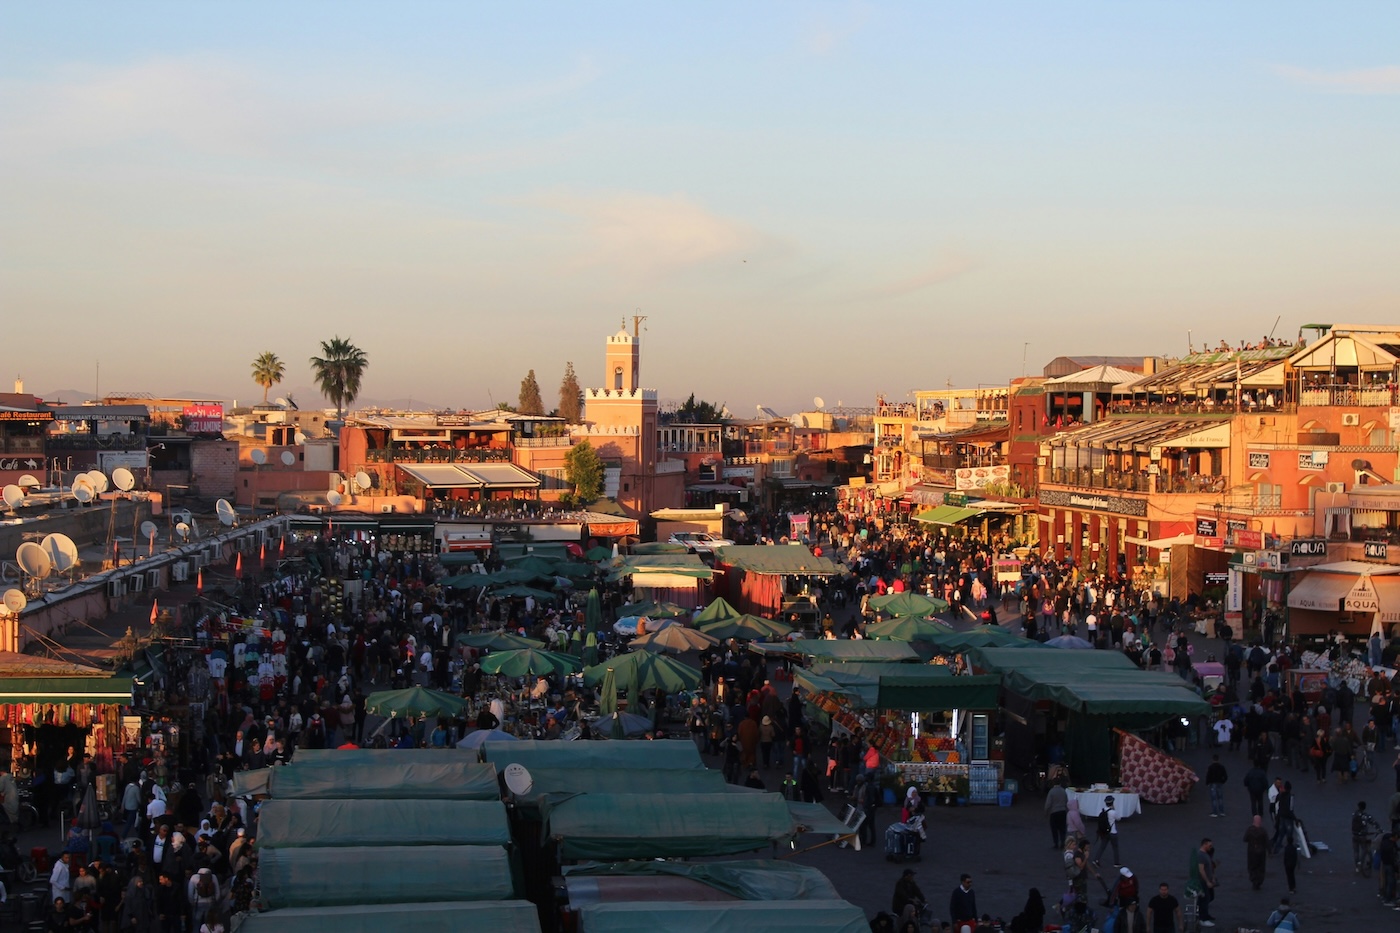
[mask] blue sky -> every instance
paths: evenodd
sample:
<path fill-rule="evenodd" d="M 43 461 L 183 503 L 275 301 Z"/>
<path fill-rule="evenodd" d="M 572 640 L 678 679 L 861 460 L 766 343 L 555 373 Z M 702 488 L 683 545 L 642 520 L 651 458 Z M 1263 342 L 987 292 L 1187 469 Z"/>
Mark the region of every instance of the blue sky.
<path fill-rule="evenodd" d="M 670 399 L 694 393 L 745 415 L 758 403 L 794 411 L 815 396 L 856 406 L 919 388 L 1004 382 L 1063 353 L 1179 354 L 1198 344 L 1295 333 L 1307 321 L 1400 321 L 1400 5 L 1267 3 L 304 4 L 5 4 L 0 13 L 0 316 L 32 337 L 5 341 L 4 365 L 35 391 L 90 387 L 100 358 L 103 389 L 255 397 L 248 364 L 265 349 L 289 363 L 284 390 L 312 383 L 305 361 L 332 334 L 350 337 L 370 355 L 363 395 L 472 406 L 513 399 L 531 367 L 550 399 L 569 360 L 586 386 L 602 381 L 602 342 L 625 314 L 647 314 L 642 381 Z"/>

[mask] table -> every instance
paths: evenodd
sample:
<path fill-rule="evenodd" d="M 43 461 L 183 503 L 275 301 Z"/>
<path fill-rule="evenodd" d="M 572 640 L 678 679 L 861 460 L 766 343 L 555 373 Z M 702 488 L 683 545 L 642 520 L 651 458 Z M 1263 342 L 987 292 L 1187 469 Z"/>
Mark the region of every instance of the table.
<path fill-rule="evenodd" d="M 1098 791 L 1067 789 L 1068 800 L 1078 800 L 1081 817 L 1086 820 L 1096 818 L 1104 808 L 1104 798 L 1110 795 L 1114 797 L 1114 807 L 1120 820 L 1141 813 L 1141 802 L 1138 794 L 1114 789 Z"/>

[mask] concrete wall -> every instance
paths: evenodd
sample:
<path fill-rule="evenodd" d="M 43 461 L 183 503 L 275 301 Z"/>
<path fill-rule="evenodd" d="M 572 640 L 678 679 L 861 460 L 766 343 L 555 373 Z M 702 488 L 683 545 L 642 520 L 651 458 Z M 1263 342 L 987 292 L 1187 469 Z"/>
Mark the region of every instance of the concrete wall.
<path fill-rule="evenodd" d="M 194 494 L 207 498 L 228 498 L 233 496 L 237 487 L 239 446 L 235 441 L 195 441 L 190 445 L 191 475 L 190 483 Z"/>
<path fill-rule="evenodd" d="M 38 513 L 31 517 L 26 509 L 26 521 L 22 524 L 0 526 L 0 560 L 12 562 L 19 545 L 26 540 L 37 540 L 46 534 L 57 533 L 67 534 L 81 548 L 106 543 L 112 517 L 111 502 L 84 508 L 57 509 Z M 116 534 L 120 537 L 130 537 L 134 527 L 151 516 L 150 504 L 144 501 L 122 499 L 116 502 Z"/>

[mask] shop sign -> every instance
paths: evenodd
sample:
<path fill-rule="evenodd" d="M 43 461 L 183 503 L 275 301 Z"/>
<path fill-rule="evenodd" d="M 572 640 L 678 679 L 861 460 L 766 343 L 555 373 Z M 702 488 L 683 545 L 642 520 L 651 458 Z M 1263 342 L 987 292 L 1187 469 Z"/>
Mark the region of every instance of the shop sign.
<path fill-rule="evenodd" d="M 957 489 L 962 490 L 982 489 L 990 484 L 1005 483 L 1010 479 L 1010 465 L 998 465 L 983 467 L 961 468 L 955 469 L 955 484 Z"/>
<path fill-rule="evenodd" d="M 1194 542 L 1194 546 L 1205 549 L 1216 550 L 1220 550 L 1224 548 L 1225 543 L 1223 537 L 1213 536 L 1203 536 L 1197 535 Z"/>
<path fill-rule="evenodd" d="M 1230 536 L 1235 547 L 1253 549 L 1259 549 L 1263 547 L 1263 532 L 1258 530 L 1240 529 L 1233 529 Z"/>
<path fill-rule="evenodd" d="M 1278 571 L 1283 565 L 1282 556 L 1280 552 L 1275 550 L 1267 550 L 1257 553 L 1255 565 L 1258 570 L 1265 571 Z"/>
<path fill-rule="evenodd" d="M 30 423 L 51 422 L 55 420 L 54 413 L 50 411 L 0 411 L 0 422 L 13 422 Z"/>
<path fill-rule="evenodd" d="M 1369 575 L 1363 575 L 1358 578 L 1357 582 L 1342 600 L 1342 611 L 1353 612 L 1379 612 L 1379 603 L 1376 591 Z"/>
<path fill-rule="evenodd" d="M 1364 558 L 1374 560 L 1386 560 L 1388 553 L 1388 543 L 1385 541 L 1368 541 L 1364 543 Z"/>
<path fill-rule="evenodd" d="M 24 457 L 0 457 L 0 471 L 36 471 L 46 469 L 46 458 L 42 456 L 26 456 Z"/>
<path fill-rule="evenodd" d="M 222 404 L 196 404 L 184 406 L 182 413 L 186 421 L 185 430 L 190 433 L 221 433 L 224 426 L 224 416 Z"/>
<path fill-rule="evenodd" d="M 1092 494 L 1043 489 L 1040 495 L 1040 501 L 1044 506 L 1111 512 L 1131 517 L 1145 518 L 1147 514 L 1147 500 L 1104 494 Z"/>
<path fill-rule="evenodd" d="M 1298 469 L 1306 471 L 1320 471 L 1326 468 L 1328 461 L 1328 451 L 1322 450 L 1298 452 Z"/>
<path fill-rule="evenodd" d="M 729 466 L 723 466 L 722 475 L 725 480 L 736 479 L 745 479 L 751 481 L 755 480 L 755 467 L 751 466 L 739 467 Z"/>
<path fill-rule="evenodd" d="M 1229 580 L 1229 575 L 1228 571 L 1204 571 L 1204 583 L 1205 587 L 1223 586 L 1227 585 Z"/>
<path fill-rule="evenodd" d="M 1327 553 L 1327 541 L 1320 539 L 1300 539 L 1289 542 L 1289 555 L 1296 557 L 1325 557 Z"/>
<path fill-rule="evenodd" d="M 1248 465 L 1250 469 L 1270 469 L 1271 455 L 1269 452 L 1248 452 Z"/>
<path fill-rule="evenodd" d="M 943 495 L 943 504 L 948 506 L 965 507 L 967 503 L 967 496 L 961 493 L 955 492 L 945 492 Z"/>
<path fill-rule="evenodd" d="M 1219 527 L 1218 520 L 1198 517 L 1195 533 L 1198 537 L 1212 537 L 1217 535 Z"/>

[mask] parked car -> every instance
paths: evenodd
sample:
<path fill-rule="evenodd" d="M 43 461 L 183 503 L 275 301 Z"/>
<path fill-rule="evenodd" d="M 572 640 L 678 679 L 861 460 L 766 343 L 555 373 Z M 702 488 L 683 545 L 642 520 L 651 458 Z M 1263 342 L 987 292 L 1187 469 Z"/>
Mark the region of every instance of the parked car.
<path fill-rule="evenodd" d="M 693 553 L 708 555 L 713 553 L 714 549 L 735 544 L 735 542 L 704 532 L 678 532 L 670 536 L 670 543 L 681 544 Z"/>

